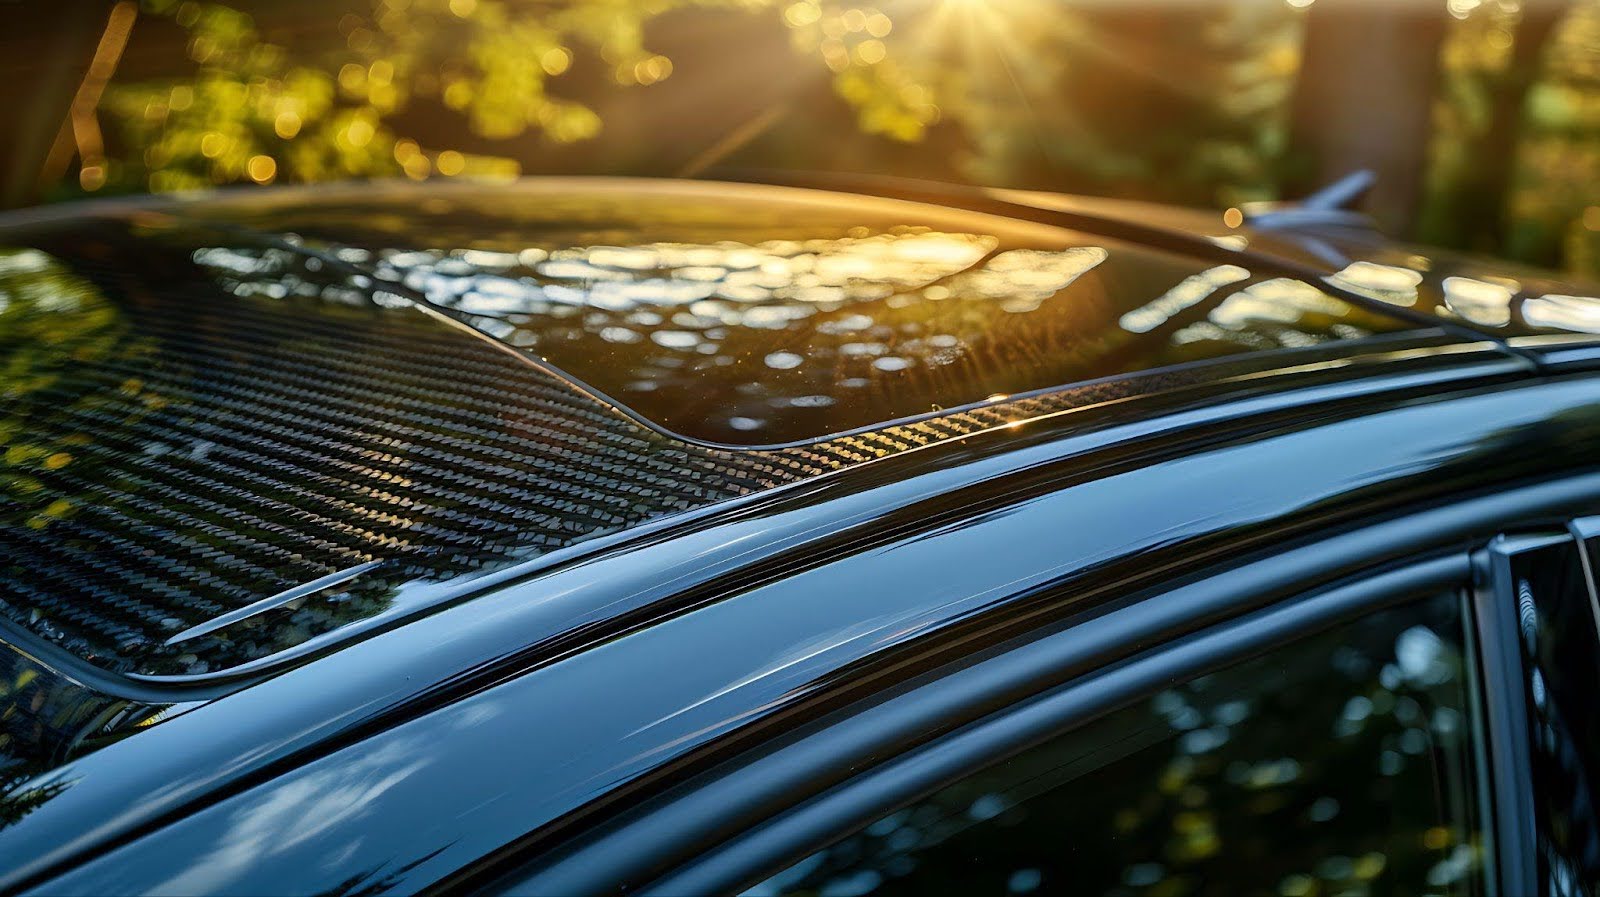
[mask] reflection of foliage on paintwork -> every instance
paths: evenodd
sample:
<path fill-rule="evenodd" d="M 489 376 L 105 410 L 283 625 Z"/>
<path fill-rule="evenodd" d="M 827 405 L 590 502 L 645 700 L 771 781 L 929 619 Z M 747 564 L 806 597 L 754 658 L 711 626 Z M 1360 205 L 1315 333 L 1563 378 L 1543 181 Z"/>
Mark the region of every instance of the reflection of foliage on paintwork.
<path fill-rule="evenodd" d="M 40 478 L 72 466 L 87 437 L 71 431 L 48 439 L 29 423 L 34 414 L 59 407 L 64 401 L 92 413 L 102 402 L 93 396 L 73 400 L 57 391 L 61 376 L 78 366 L 134 358 L 140 353 L 137 343 L 130 340 L 119 312 L 87 281 L 45 253 L 30 249 L 0 249 L 0 453 L 0 497 L 5 510 L 0 512 L 0 526 L 23 526 L 39 529 L 72 512 L 74 500 L 48 492 Z M 160 407 L 162 397 L 147 393 L 138 378 L 130 378 L 114 386 L 118 392 L 137 397 L 145 407 Z"/>
<path fill-rule="evenodd" d="M 70 681 L 13 650 L 0 645 L 0 830 L 8 827 L 71 786 L 71 781 L 48 773 L 63 762 L 125 735 L 154 715 L 154 708 L 100 695 Z"/>

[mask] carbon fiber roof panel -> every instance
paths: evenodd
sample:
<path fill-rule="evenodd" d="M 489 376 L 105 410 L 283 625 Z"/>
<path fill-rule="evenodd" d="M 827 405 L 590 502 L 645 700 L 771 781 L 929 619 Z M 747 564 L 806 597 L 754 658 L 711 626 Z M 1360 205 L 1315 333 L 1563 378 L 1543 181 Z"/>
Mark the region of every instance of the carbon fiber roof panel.
<path fill-rule="evenodd" d="M 0 411 L 8 439 L 0 536 L 6 617 L 112 671 L 164 674 L 205 673 L 256 658 L 382 609 L 406 582 L 449 578 L 668 513 L 822 471 L 823 459 L 718 453 L 666 439 L 480 340 L 410 308 L 344 307 L 318 297 L 242 300 L 194 278 L 153 292 L 104 271 L 93 280 L 40 252 L 23 249 L 0 256 L 0 285 L 12 299 L 5 356 L 15 365 L 26 355 L 28 379 L 10 379 Z M 223 633 L 167 645 L 167 639 L 192 624 L 374 560 L 379 565 L 277 615 L 263 615 Z"/>

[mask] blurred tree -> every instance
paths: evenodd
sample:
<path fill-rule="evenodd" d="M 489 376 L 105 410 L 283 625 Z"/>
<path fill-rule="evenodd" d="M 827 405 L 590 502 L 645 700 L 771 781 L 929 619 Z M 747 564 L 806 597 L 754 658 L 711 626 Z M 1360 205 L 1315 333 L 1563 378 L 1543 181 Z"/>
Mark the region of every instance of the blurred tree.
<path fill-rule="evenodd" d="M 1528 91 L 1518 154 L 1510 177 L 1508 201 L 1510 230 L 1502 251 L 1521 259 L 1547 264 L 1566 263 L 1589 274 L 1600 276 L 1600 0 L 1582 0 L 1561 20 L 1549 42 L 1538 79 Z"/>
<path fill-rule="evenodd" d="M 1284 139 L 1286 101 L 1298 62 L 1300 12 L 1286 3 L 1232 0 L 1203 5 L 1090 4 L 1068 7 L 1042 0 L 1015 0 L 1009 3 L 949 3 L 917 25 L 920 82 L 933 86 L 944 118 L 959 125 L 972 144 L 964 173 L 976 182 L 1035 187 L 1207 206 L 1274 197 Z"/>
<path fill-rule="evenodd" d="M 477 142 L 492 145 L 536 132 L 555 145 L 589 140 L 603 125 L 591 102 L 568 99 L 551 88 L 576 77 L 577 93 L 597 94 L 607 81 L 614 87 L 650 86 L 673 75 L 674 61 L 646 46 L 645 26 L 670 11 L 698 7 L 749 11 L 771 8 L 773 0 L 560 0 L 536 5 L 510 0 L 353 0 L 316 11 L 316 20 L 335 22 L 342 42 L 320 47 L 312 40 L 293 46 L 267 39 L 253 16 L 229 6 L 185 0 L 145 0 L 146 17 L 172 22 L 184 32 L 186 53 L 199 69 L 191 76 L 144 79 L 110 86 L 103 108 L 118 122 L 124 152 L 104 174 L 115 187 L 178 190 L 232 182 L 316 181 L 362 176 L 515 175 L 521 167 L 515 158 L 462 152 L 460 137 L 434 146 L 396 127 L 419 105 L 435 113 L 429 133 L 461 135 L 462 128 L 441 126 L 438 119 L 454 114 Z M 875 9 L 802 0 L 783 8 L 782 19 L 801 53 L 819 56 L 864 131 L 904 141 L 918 140 L 939 115 L 930 91 L 902 68 L 883 39 L 893 27 L 887 16 Z M 86 190 L 99 188 L 102 177 L 82 180 Z"/>
<path fill-rule="evenodd" d="M 1506 245 L 1508 224 L 1506 203 L 1523 133 L 1526 102 L 1551 35 L 1570 3 L 1549 0 L 1482 3 L 1458 0 L 1449 7 L 1457 20 L 1452 23 L 1440 56 L 1441 82 L 1432 105 L 1434 135 L 1417 234 L 1428 243 L 1492 252 Z"/>
<path fill-rule="evenodd" d="M 26 23 L 0 32 L 0 95 L 0 109 L 9 125 L 8 139 L 0 146 L 0 208 L 14 207 L 33 201 L 36 188 L 58 135 L 68 121 L 75 96 L 83 83 L 108 25 L 107 16 L 114 6 L 109 0 L 63 0 L 51 9 L 53 27 L 44 33 Z M 60 178 L 61 171 L 55 171 L 52 178 Z"/>
<path fill-rule="evenodd" d="M 1063 3 L 1058 0 L 936 0 L 880 8 L 853 0 L 280 0 L 274 3 L 143 0 L 116 79 L 87 75 L 40 106 L 43 123 L 69 118 L 45 171 L 56 199 L 95 191 L 177 190 L 229 183 L 315 182 L 352 177 L 513 176 L 527 167 L 545 173 L 694 174 L 720 165 L 891 173 L 1212 206 L 1301 194 L 1355 167 L 1375 167 L 1381 176 L 1370 206 L 1392 234 L 1546 260 L 1582 253 L 1599 225 L 1587 108 L 1600 91 L 1584 67 L 1600 56 L 1585 15 L 1598 0 L 1214 0 L 1205 4 Z M 103 33 L 78 42 L 91 57 L 118 41 L 103 11 L 87 18 Z M 12 167 L 38 167 L 38 156 L 17 151 Z M 134 7 L 97 0 L 101 11 Z"/>
<path fill-rule="evenodd" d="M 187 53 L 200 68 L 194 77 L 113 85 L 105 106 L 121 123 L 126 146 L 143 153 L 125 158 L 120 180 L 145 181 L 156 191 L 238 181 L 319 181 L 350 176 L 459 174 L 471 171 L 515 174 L 515 163 L 469 157 L 448 146 L 426 154 L 416 141 L 398 137 L 385 122 L 417 98 L 433 98 L 465 117 L 471 130 L 490 138 L 508 138 L 535 126 L 556 142 L 592 137 L 600 122 L 586 106 L 546 95 L 546 81 L 566 73 L 573 59 L 572 44 L 587 44 L 615 64 L 616 81 L 645 84 L 670 74 L 670 63 L 643 50 L 639 40 L 639 21 L 673 4 L 566 2 L 544 16 L 513 16 L 503 0 L 423 0 L 319 11 L 318 20 L 336 23 L 345 45 L 321 50 L 287 47 L 264 39 L 251 16 L 223 5 L 155 0 L 147 6 L 152 15 L 168 17 L 188 33 Z"/>
<path fill-rule="evenodd" d="M 784 20 L 793 31 L 794 44 L 801 50 L 817 54 L 832 73 L 836 92 L 859 112 L 860 127 L 866 132 L 904 141 L 920 140 L 928 127 L 939 120 L 940 113 L 931 84 L 939 79 L 940 66 L 927 64 L 933 60 L 924 54 L 920 66 L 908 67 L 897 58 L 890 58 L 888 36 L 895 26 L 889 16 L 875 9 L 821 3 L 817 0 L 799 0 L 784 9 Z"/>
<path fill-rule="evenodd" d="M 1436 85 L 1437 62 L 1448 19 L 1444 3 L 1358 3 L 1325 1 L 1310 6 L 1293 108 L 1291 130 L 1292 172 L 1287 184 L 1290 195 L 1303 195 L 1356 169 L 1371 169 L 1379 175 L 1365 202 L 1368 211 L 1393 233 L 1408 233 L 1417 213 L 1430 130 L 1427 111 Z"/>

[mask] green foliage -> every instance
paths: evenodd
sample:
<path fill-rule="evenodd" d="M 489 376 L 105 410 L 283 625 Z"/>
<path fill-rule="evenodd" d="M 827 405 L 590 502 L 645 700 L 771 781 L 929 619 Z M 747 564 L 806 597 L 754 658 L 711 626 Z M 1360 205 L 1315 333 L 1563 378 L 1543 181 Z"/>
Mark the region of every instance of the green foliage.
<path fill-rule="evenodd" d="M 834 0 L 339 0 L 311 20 L 336 25 L 320 39 L 268 40 L 274 30 L 231 6 L 188 0 L 147 0 L 140 28 L 177 26 L 186 37 L 193 75 L 111 84 L 102 107 L 118 125 L 107 182 L 114 188 L 166 191 L 237 182 L 316 182 L 349 177 L 518 174 L 534 133 L 554 147 L 598 138 L 605 90 L 649 88 L 673 77 L 674 60 L 650 47 L 649 30 L 667 14 L 709 10 L 751 15 L 750 34 L 766 26 L 786 31 L 793 58 L 760 61 L 759 79 L 826 77 L 860 133 L 889 145 L 921 143 L 941 124 L 969 149 L 960 165 L 976 181 L 1038 186 L 1066 176 L 1065 188 L 1124 193 L 1130 185 L 1156 186 L 1157 197 L 1204 205 L 1270 197 L 1283 147 L 1284 109 L 1296 68 L 1300 12 L 1284 4 L 1228 0 L 1213 10 L 1177 14 L 1163 30 L 1133 32 L 1112 48 L 1101 46 L 1123 26 L 1113 10 L 1064 10 L 1048 0 L 931 0 L 894 18 L 879 8 Z M 1185 70 L 1204 91 L 1167 75 L 1131 107 L 1109 89 L 1107 55 L 1132 68 Z M 736 54 L 737 47 L 693 47 L 700 63 Z M 1198 45 L 1173 58 L 1174 40 Z"/>
<path fill-rule="evenodd" d="M 563 0 L 535 5 L 505 0 L 355 0 L 318 17 L 337 26 L 341 44 L 325 47 L 289 47 L 266 40 L 252 16 L 222 4 L 148 0 L 143 16 L 168 21 L 185 31 L 193 76 L 110 85 L 101 108 L 117 122 L 125 152 L 111 159 L 111 184 L 167 192 L 235 182 L 323 181 L 347 177 L 518 174 L 520 163 L 504 156 L 466 154 L 451 145 L 426 149 L 398 123 L 417 107 L 459 115 L 464 129 L 480 143 L 512 140 L 534 131 L 556 145 L 588 140 L 601 133 L 602 121 L 592 105 L 555 92 L 577 64 L 601 70 L 615 88 L 648 87 L 672 76 L 673 61 L 646 46 L 645 27 L 667 13 L 690 8 L 770 9 L 773 0 Z M 796 49 L 822 58 L 866 132 L 915 141 L 938 116 L 929 91 L 889 58 L 882 38 L 892 27 L 877 10 L 821 5 L 803 0 L 786 9 L 783 22 L 794 31 Z"/>
<path fill-rule="evenodd" d="M 1600 0 L 1578 0 L 1569 6 L 1543 10 L 1544 15 L 1558 13 L 1548 34 L 1530 34 L 1527 7 L 1515 2 L 1452 5 L 1456 17 L 1441 53 L 1439 83 L 1432 113 L 1434 129 L 1417 237 L 1429 243 L 1495 253 L 1538 264 L 1560 266 L 1590 277 L 1600 275 L 1600 55 Z"/>
<path fill-rule="evenodd" d="M 144 0 L 133 43 L 178 36 L 187 59 L 153 74 L 123 75 L 110 83 L 99 109 L 111 134 L 108 165 L 82 180 L 88 188 L 169 191 L 232 183 L 317 182 L 356 177 L 515 176 L 524 170 L 665 174 L 702 154 L 751 166 L 904 171 L 1010 185 L 1218 207 L 1278 197 L 1290 163 L 1287 113 L 1298 79 L 1308 0 L 1227 0 L 1148 11 L 1138 4 L 1061 5 L 1051 0 L 936 0 L 874 7 L 855 0 L 340 0 L 267 7 L 254 17 L 236 6 L 198 0 Z M 1600 0 L 1571 0 L 1556 31 L 1530 30 L 1523 0 L 1460 1 L 1441 52 L 1429 160 L 1415 233 L 1401 236 L 1600 272 L 1600 110 Z M 649 103 L 683 110 L 666 132 L 637 130 L 623 96 L 651 90 Z M 727 98 L 703 93 L 710 71 L 734 93 L 748 80 L 753 95 L 773 98 L 761 116 L 723 108 Z M 679 65 L 702 79 L 677 89 Z M 699 43 L 693 29 L 708 22 L 716 36 Z"/>
<path fill-rule="evenodd" d="M 0 248 L 0 410 L 0 524 L 41 529 L 75 512 L 78 501 L 53 495 L 40 479 L 62 470 L 75 471 L 84 437 L 74 433 L 60 439 L 41 437 L 34 423 L 41 410 L 62 411 L 57 384 L 63 372 L 84 364 L 136 358 L 145 348 L 131 336 L 118 312 L 86 279 L 72 272 L 57 259 L 39 250 Z M 158 409 L 162 398 L 145 393 L 139 380 L 133 379 L 112 386 L 111 391 L 138 398 L 140 409 Z M 93 395 L 79 398 L 67 411 L 99 414 L 103 400 Z"/>
<path fill-rule="evenodd" d="M 1600 2 L 1590 0 L 1575 5 L 1554 35 L 1545 54 L 1540 79 L 1529 92 L 1524 112 L 1525 122 L 1507 202 L 1512 226 L 1505 249 L 1515 257 L 1553 265 L 1563 262 L 1586 275 L 1600 277 L 1600 52 Z"/>
<path fill-rule="evenodd" d="M 890 57 L 890 36 L 895 23 L 880 10 L 821 3 L 817 0 L 799 0 L 785 9 L 784 20 L 792 30 L 793 45 L 802 52 L 817 55 L 834 75 L 834 90 L 858 112 L 860 128 L 866 133 L 911 143 L 922 139 L 928 127 L 939 121 L 941 113 L 929 84 L 937 81 L 944 68 L 933 54 L 922 52 L 914 70 L 900 59 Z"/>

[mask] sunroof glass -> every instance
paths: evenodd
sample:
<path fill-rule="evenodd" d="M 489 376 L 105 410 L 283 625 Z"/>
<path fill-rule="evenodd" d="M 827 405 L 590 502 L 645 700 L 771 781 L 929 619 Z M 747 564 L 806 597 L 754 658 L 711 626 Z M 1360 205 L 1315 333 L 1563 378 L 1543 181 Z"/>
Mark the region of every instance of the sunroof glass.
<path fill-rule="evenodd" d="M 1253 278 L 1250 271 L 1075 232 L 907 203 L 862 201 L 786 191 L 685 192 L 637 194 L 569 189 L 511 198 L 479 193 L 434 200 L 433 208 L 398 208 L 392 204 L 292 212 L 267 221 L 338 245 L 363 247 L 356 260 L 420 292 L 487 334 L 552 363 L 661 427 L 694 440 L 737 445 L 769 445 L 805 441 L 1023 392 L 1242 353 L 1308 346 L 1410 327 L 1405 323 L 1359 309 L 1296 280 Z"/>

